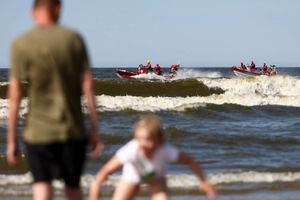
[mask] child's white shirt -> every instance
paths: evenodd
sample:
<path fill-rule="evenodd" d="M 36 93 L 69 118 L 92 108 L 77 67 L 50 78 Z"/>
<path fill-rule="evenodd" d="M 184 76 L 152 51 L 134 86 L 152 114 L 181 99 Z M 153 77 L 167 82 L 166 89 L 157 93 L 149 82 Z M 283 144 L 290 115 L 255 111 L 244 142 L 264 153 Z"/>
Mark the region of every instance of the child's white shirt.
<path fill-rule="evenodd" d="M 150 159 L 146 158 L 139 153 L 139 144 L 137 140 L 134 139 L 130 141 L 116 152 L 116 155 L 120 161 L 123 165 L 122 179 L 132 183 L 141 183 L 146 176 L 154 176 L 157 178 L 161 178 L 165 176 L 168 165 L 168 163 L 172 162 L 176 162 L 178 159 L 179 152 L 177 148 L 171 144 L 165 143 L 160 146 L 156 150 L 154 154 Z"/>

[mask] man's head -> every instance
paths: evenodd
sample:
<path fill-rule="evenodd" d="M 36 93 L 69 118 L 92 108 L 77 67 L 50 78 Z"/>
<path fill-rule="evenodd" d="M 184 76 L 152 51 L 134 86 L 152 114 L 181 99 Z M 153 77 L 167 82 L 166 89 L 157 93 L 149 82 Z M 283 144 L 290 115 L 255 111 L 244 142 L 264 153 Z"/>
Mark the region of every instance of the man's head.
<path fill-rule="evenodd" d="M 32 16 L 34 19 L 37 25 L 45 25 L 52 24 L 57 22 L 59 18 L 61 9 L 61 0 L 34 0 L 32 8 Z"/>

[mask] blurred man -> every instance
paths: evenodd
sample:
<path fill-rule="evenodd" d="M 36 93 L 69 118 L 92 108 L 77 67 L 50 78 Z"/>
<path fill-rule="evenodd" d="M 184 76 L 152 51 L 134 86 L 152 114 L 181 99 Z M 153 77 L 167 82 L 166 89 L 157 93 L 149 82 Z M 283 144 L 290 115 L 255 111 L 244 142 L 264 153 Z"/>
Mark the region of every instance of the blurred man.
<path fill-rule="evenodd" d="M 100 153 L 102 147 L 98 135 L 97 117 L 93 87 L 92 77 L 85 45 L 80 35 L 73 31 L 57 24 L 62 6 L 60 0 L 35 0 L 32 9 L 32 16 L 36 25 L 33 29 L 16 39 L 12 45 L 11 56 L 11 65 L 9 95 L 9 106 L 7 158 L 9 163 L 17 164 L 17 151 L 16 128 L 18 121 L 18 115 L 20 103 L 22 97 L 21 84 L 24 81 L 28 83 L 28 90 L 29 110 L 26 121 L 26 126 L 23 136 L 28 154 L 29 167 L 33 175 L 33 200 L 47 200 L 53 198 L 53 190 L 51 185 L 52 179 L 62 179 L 65 183 L 65 192 L 68 199 L 73 200 L 82 199 L 79 183 L 85 156 L 86 141 L 88 141 L 93 150 L 92 154 Z M 81 95 L 83 91 L 87 99 L 91 126 L 89 137 L 85 134 L 84 122 L 81 105 Z"/>

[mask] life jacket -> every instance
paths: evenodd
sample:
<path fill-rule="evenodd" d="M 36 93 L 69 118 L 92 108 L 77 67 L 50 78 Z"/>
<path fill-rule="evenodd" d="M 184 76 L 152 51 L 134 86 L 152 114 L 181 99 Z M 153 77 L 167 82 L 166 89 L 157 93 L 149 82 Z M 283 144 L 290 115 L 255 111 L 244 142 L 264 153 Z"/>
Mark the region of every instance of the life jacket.
<path fill-rule="evenodd" d="M 256 68 L 256 66 L 253 62 L 250 66 L 251 70 L 251 72 L 255 72 Z"/>
<path fill-rule="evenodd" d="M 152 72 L 152 67 L 150 63 L 149 63 L 145 66 L 146 70 L 147 74 L 148 72 Z"/>
<path fill-rule="evenodd" d="M 138 69 L 138 73 L 139 73 L 142 74 L 140 73 L 145 73 L 145 68 L 143 67 L 139 67 Z"/>
<path fill-rule="evenodd" d="M 154 68 L 155 70 L 155 74 L 160 75 L 162 74 L 161 67 L 158 65 L 157 64 Z"/>
<path fill-rule="evenodd" d="M 158 70 L 154 73 L 157 75 L 162 75 L 162 71 L 160 70 Z"/>
<path fill-rule="evenodd" d="M 268 69 L 267 65 L 263 65 L 262 70 L 263 68 L 263 70 L 265 73 Z"/>
<path fill-rule="evenodd" d="M 246 68 L 246 67 L 242 62 L 241 67 L 244 71 Z"/>

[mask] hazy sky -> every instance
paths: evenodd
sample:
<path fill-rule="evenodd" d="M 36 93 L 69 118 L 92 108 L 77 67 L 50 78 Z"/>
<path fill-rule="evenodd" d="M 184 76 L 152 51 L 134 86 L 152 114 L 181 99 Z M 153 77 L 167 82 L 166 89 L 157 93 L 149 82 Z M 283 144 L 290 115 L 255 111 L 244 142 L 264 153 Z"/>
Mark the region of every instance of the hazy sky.
<path fill-rule="evenodd" d="M 103 67 L 136 66 L 141 63 L 145 63 L 148 58 L 154 64 L 159 63 L 163 66 L 168 66 L 175 63 L 180 59 L 183 67 L 224 67 L 239 64 L 240 60 L 247 63 L 253 60 L 259 65 L 264 62 L 281 66 L 300 66 L 300 24 L 300 0 L 84 0 L 64 0 L 61 23 L 77 30 L 83 35 L 87 43 L 93 67 Z M 33 26 L 29 13 L 33 0 L 1 0 L 0 15 L 0 66 L 9 67 L 9 60 L 10 43 L 19 35 Z"/>

